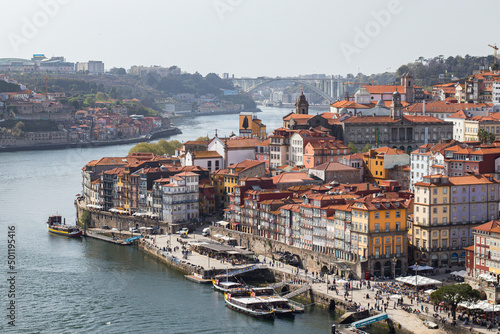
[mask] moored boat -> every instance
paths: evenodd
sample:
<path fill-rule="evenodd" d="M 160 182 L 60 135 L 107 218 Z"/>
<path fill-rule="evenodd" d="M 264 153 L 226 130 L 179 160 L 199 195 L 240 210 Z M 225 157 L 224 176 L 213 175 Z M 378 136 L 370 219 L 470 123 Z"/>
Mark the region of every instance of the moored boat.
<path fill-rule="evenodd" d="M 275 311 L 270 308 L 267 304 L 258 298 L 254 297 L 232 297 L 230 293 L 226 293 L 224 294 L 226 306 L 234 310 L 254 317 L 263 318 L 274 319 L 274 315 Z"/>
<path fill-rule="evenodd" d="M 82 235 L 82 231 L 76 226 L 71 226 L 67 225 L 62 221 L 62 217 L 58 215 L 51 215 L 53 216 L 49 216 L 47 223 L 49 232 L 54 234 L 63 235 L 69 237 L 79 237 Z"/>
<path fill-rule="evenodd" d="M 239 292 L 248 292 L 248 289 L 242 284 L 238 282 L 231 281 L 225 280 L 221 280 L 220 278 L 216 277 L 217 278 L 212 278 L 213 287 L 217 290 L 224 293 Z"/>
<path fill-rule="evenodd" d="M 267 287 L 262 287 L 258 288 L 251 288 L 251 296 L 259 299 L 266 303 L 271 309 L 275 311 L 276 316 L 281 317 L 294 317 L 295 313 L 298 313 L 293 306 L 289 303 L 288 299 L 284 298 L 280 296 L 275 293 L 274 289 Z"/>

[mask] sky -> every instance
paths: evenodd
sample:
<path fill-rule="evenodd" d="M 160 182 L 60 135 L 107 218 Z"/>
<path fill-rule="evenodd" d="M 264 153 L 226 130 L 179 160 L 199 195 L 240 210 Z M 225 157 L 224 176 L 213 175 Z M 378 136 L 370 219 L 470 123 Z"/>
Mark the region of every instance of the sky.
<path fill-rule="evenodd" d="M 481 56 L 492 54 L 493 50 L 487 45 L 497 43 L 495 32 L 500 31 L 500 22 L 491 14 L 500 12 L 500 1 L 426 0 L 414 1 L 396 0 L 165 0 L 22 0 L 2 3 L 1 38 L 0 58 L 31 58 L 33 54 L 44 54 L 48 57 L 63 56 L 70 62 L 102 60 L 106 68 L 157 65 L 167 67 L 175 65 L 188 72 L 230 74 L 236 77 L 279 76 L 293 76 L 301 74 L 343 75 L 360 72 L 367 74 L 398 70 L 399 66 L 423 57 L 470 55 Z"/>

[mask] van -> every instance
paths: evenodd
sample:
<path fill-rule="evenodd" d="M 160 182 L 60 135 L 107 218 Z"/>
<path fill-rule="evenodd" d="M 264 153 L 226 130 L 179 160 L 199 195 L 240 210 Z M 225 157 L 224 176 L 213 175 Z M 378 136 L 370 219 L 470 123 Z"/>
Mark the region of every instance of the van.
<path fill-rule="evenodd" d="M 202 231 L 202 236 L 206 236 L 205 237 L 210 235 L 210 229 L 208 226 L 206 229 L 205 227 Z"/>

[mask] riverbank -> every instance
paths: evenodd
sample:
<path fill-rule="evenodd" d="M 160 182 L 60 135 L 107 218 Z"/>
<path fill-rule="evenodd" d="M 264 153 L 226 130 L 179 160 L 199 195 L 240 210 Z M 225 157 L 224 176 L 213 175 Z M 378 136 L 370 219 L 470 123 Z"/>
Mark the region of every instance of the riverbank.
<path fill-rule="evenodd" d="M 209 116 L 235 114 L 239 114 L 242 112 L 251 112 L 255 113 L 262 112 L 262 110 L 258 108 L 254 108 L 256 109 L 233 110 L 216 111 L 204 112 L 194 111 L 196 112 L 178 113 L 168 117 L 175 119 L 175 118 L 190 117 Z"/>
<path fill-rule="evenodd" d="M 0 147 L 0 152 L 34 151 L 39 150 L 56 150 L 76 148 L 99 147 L 131 144 L 148 141 L 156 139 L 170 136 L 183 133 L 182 131 L 176 127 L 171 127 L 167 129 L 163 129 L 153 132 L 150 134 L 137 137 L 123 139 L 102 141 L 77 142 L 65 143 L 38 144 L 14 146 L 8 146 Z"/>

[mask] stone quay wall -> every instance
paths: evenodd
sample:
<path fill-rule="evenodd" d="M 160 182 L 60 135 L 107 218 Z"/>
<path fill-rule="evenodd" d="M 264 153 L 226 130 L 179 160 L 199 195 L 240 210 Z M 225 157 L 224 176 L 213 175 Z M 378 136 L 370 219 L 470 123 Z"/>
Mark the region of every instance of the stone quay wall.
<path fill-rule="evenodd" d="M 265 238 L 259 236 L 219 227 L 211 226 L 211 235 L 220 234 L 234 238 L 238 241 L 238 245 L 246 248 L 258 254 L 271 257 L 273 252 L 279 251 L 283 252 L 287 251 L 293 254 L 297 254 L 301 258 L 303 268 L 307 268 L 309 272 L 321 272 L 324 268 L 339 273 L 343 270 L 350 272 L 357 278 L 364 278 L 364 273 L 366 270 L 366 262 L 354 262 L 336 259 L 332 254 L 324 254 L 292 246 L 278 241 Z"/>

